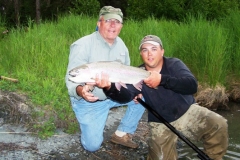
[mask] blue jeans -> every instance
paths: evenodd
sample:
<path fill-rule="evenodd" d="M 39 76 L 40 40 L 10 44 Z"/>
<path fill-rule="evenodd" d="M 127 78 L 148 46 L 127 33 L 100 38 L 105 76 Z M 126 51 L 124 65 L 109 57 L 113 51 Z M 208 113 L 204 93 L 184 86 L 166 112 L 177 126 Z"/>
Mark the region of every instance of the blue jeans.
<path fill-rule="evenodd" d="M 77 100 L 76 98 L 72 97 L 70 97 L 71 102 L 73 110 L 80 125 L 81 133 L 81 143 L 85 149 L 92 152 L 98 150 L 100 147 L 103 141 L 103 133 L 106 122 L 108 115 L 110 109 L 114 107 L 119 107 L 124 105 L 128 105 L 126 112 L 119 125 L 117 130 L 128 133 L 133 134 L 137 128 L 138 123 L 141 118 L 143 114 L 145 109 L 144 108 L 141 104 L 137 104 L 133 101 L 130 102 L 126 104 L 121 104 L 113 101 L 109 99 L 103 100 L 105 101 L 97 101 L 93 103 L 85 101 L 84 99 Z"/>

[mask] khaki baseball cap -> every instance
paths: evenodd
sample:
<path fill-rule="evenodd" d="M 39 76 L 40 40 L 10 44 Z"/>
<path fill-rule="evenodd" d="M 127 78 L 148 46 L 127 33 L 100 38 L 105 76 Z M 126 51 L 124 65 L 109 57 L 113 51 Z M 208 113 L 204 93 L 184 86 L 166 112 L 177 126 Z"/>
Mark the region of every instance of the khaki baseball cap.
<path fill-rule="evenodd" d="M 146 36 L 142 39 L 140 43 L 139 50 L 140 50 L 142 45 L 146 43 L 149 43 L 155 45 L 160 45 L 162 48 L 163 46 L 162 42 L 160 38 L 154 35 L 148 35 Z"/>
<path fill-rule="evenodd" d="M 115 8 L 111 6 L 105 6 L 100 10 L 99 15 L 99 17 L 102 16 L 104 17 L 104 20 L 112 19 L 116 19 L 120 21 L 121 23 L 123 20 L 123 14 L 120 8 Z"/>

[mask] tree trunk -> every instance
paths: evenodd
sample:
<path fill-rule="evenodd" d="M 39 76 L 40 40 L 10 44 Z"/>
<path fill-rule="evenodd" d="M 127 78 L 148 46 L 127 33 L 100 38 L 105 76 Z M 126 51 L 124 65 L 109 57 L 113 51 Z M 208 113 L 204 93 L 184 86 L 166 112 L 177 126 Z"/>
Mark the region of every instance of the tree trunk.
<path fill-rule="evenodd" d="M 36 23 L 39 24 L 40 24 L 41 18 L 40 5 L 40 0 L 36 0 Z"/>
<path fill-rule="evenodd" d="M 17 26 L 20 26 L 20 20 L 19 11 L 20 5 L 19 4 L 19 0 L 14 0 L 14 4 L 15 18 L 15 22 Z"/>

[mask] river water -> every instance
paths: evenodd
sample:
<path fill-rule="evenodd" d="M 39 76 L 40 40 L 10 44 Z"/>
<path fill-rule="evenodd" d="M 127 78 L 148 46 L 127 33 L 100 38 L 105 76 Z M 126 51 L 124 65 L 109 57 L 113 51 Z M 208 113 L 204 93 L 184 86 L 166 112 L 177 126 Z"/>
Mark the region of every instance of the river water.
<path fill-rule="evenodd" d="M 219 111 L 214 111 L 217 113 L 221 115 L 227 119 L 228 121 L 229 141 L 229 146 L 226 154 L 224 155 L 223 160 L 240 160 L 240 104 L 234 103 L 230 103 L 229 106 L 230 110 L 228 111 L 223 110 Z M 182 145 L 178 151 L 179 151 L 179 159 L 182 160 L 198 159 L 197 157 L 197 153 L 183 142 L 181 142 L 180 145 Z M 201 149 L 202 149 L 202 145 L 194 142 L 193 143 Z"/>

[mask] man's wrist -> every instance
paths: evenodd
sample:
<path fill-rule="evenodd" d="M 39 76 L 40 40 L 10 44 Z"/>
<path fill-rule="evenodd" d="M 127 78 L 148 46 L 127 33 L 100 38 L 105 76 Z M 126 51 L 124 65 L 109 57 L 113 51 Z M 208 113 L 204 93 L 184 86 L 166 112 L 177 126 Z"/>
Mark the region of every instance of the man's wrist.
<path fill-rule="evenodd" d="M 111 87 L 112 83 L 110 82 L 109 81 L 109 85 L 103 88 L 103 90 L 108 91 Z M 113 84 L 114 84 L 114 83 L 113 82 Z"/>
<path fill-rule="evenodd" d="M 115 87 L 115 83 L 112 83 L 110 82 L 109 86 L 103 88 L 104 91 L 106 92 L 110 90 L 114 85 Z"/>

